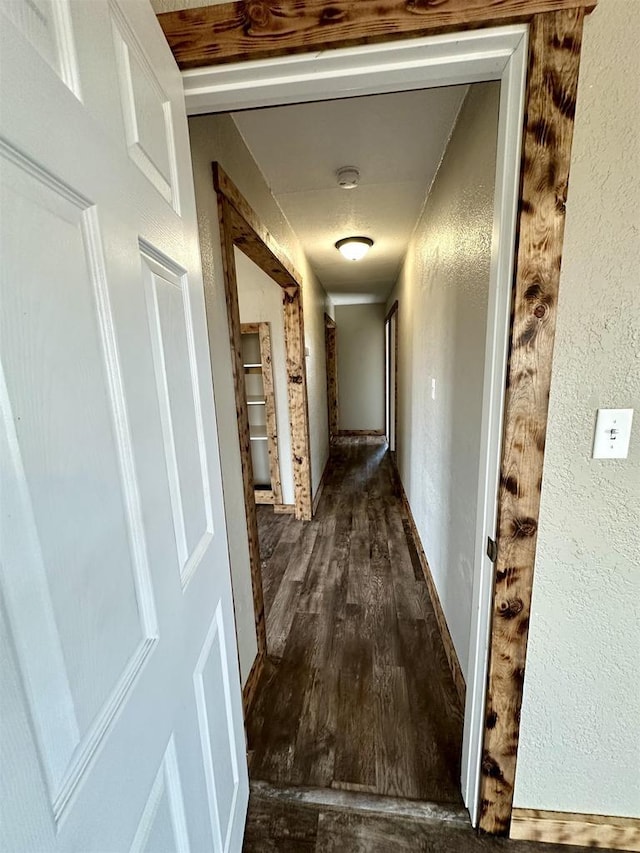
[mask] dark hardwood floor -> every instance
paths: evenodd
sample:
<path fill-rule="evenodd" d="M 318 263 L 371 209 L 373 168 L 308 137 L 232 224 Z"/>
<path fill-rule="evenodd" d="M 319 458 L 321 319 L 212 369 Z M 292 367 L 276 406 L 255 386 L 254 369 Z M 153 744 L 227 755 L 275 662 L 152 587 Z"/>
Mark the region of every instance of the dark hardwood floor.
<path fill-rule="evenodd" d="M 269 656 L 247 724 L 252 788 L 242 853 L 498 853 L 576 853 L 585 848 L 511 841 L 473 832 L 459 794 L 462 714 L 415 549 L 408 533 L 389 455 L 381 442 L 345 439 L 334 448 L 326 486 L 314 521 L 304 524 L 264 506 L 258 508 Z"/>
<path fill-rule="evenodd" d="M 462 711 L 447 664 L 432 606 L 412 542 L 408 539 L 390 457 L 381 441 L 346 439 L 333 448 L 331 466 L 315 520 L 304 524 L 287 515 L 275 515 L 270 507 L 258 507 L 267 631 L 268 659 L 247 724 L 251 778 L 275 783 L 341 789 L 460 805 L 459 785 L 462 730 Z"/>
<path fill-rule="evenodd" d="M 441 821 L 422 821 L 406 817 L 391 817 L 341 810 L 266 798 L 252 794 L 250 801 L 243 853 L 579 853 L 586 848 L 555 844 L 514 841 L 476 833 L 469 827 L 453 826 Z"/>

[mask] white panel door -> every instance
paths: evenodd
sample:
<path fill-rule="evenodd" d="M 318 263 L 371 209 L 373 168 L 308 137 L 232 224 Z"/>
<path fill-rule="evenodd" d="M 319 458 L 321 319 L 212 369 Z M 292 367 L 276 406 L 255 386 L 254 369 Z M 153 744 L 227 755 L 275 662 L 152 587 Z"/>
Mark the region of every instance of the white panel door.
<path fill-rule="evenodd" d="M 248 785 L 222 492 L 188 138 L 181 79 L 147 0 L 0 0 L 0 295 L 1 635 L 0 849 L 8 851 L 149 851 L 239 851 L 241 846 Z"/>

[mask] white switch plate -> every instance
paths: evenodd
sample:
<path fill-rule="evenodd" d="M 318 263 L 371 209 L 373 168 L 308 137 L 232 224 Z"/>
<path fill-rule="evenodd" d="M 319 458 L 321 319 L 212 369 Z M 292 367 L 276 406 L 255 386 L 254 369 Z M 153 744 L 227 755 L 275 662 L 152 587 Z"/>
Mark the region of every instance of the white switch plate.
<path fill-rule="evenodd" d="M 628 454 L 633 413 L 633 409 L 598 409 L 593 447 L 593 458 L 607 458 L 622 459 L 627 458 Z"/>

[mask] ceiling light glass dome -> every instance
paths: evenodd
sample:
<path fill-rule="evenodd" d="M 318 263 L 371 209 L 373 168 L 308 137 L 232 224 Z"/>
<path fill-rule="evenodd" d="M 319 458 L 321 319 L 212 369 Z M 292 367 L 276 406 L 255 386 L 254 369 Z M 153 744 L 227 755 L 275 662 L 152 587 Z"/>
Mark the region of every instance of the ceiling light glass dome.
<path fill-rule="evenodd" d="M 335 247 L 349 260 L 356 261 L 362 259 L 373 245 L 373 240 L 367 237 L 361 236 L 355 236 L 342 239 L 336 242 Z"/>

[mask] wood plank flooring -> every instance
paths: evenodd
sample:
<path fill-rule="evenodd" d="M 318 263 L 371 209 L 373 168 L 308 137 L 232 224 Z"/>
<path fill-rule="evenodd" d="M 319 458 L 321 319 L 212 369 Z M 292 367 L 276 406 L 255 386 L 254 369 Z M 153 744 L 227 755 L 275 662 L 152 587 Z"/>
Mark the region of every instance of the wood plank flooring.
<path fill-rule="evenodd" d="M 243 853 L 580 853 L 585 848 L 564 845 L 515 841 L 475 833 L 470 826 L 463 827 L 443 821 L 428 821 L 399 816 L 387 817 L 270 798 L 251 793 L 243 849 Z"/>
<path fill-rule="evenodd" d="M 458 804 L 463 713 L 453 684 L 424 579 L 406 528 L 387 447 L 379 440 L 341 439 L 334 448 L 323 494 L 313 522 L 299 522 L 289 515 L 275 515 L 270 507 L 258 507 L 266 621 L 268 658 L 247 723 L 251 778 L 280 784 L 314 786 Z M 298 846 L 277 848 L 306 851 L 304 837 L 296 835 Z M 322 849 L 362 849 L 358 846 Z M 304 821 L 296 832 L 304 834 Z"/>

